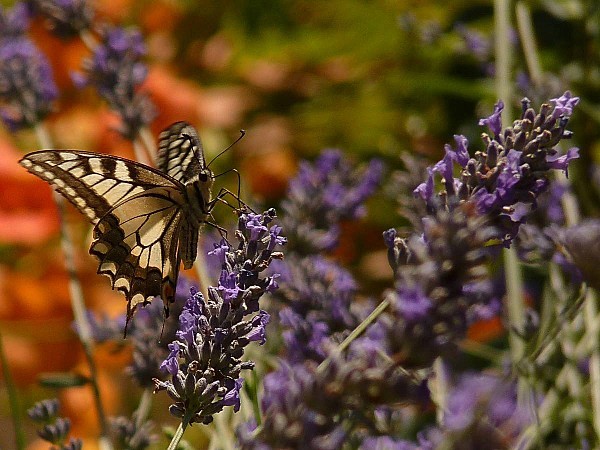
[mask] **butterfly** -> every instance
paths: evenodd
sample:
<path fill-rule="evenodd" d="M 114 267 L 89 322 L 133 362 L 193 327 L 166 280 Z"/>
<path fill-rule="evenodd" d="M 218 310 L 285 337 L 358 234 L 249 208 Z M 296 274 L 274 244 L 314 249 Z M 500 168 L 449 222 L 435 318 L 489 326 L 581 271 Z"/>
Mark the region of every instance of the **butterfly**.
<path fill-rule="evenodd" d="M 120 157 L 76 150 L 43 150 L 26 154 L 19 163 L 33 174 L 48 182 L 94 224 L 92 243 L 89 252 L 100 261 L 97 273 L 109 276 L 113 288 L 123 292 L 127 301 L 127 324 L 139 304 L 146 305 L 156 296 L 162 297 L 167 317 L 170 303 L 174 301 L 180 263 L 182 260 L 185 269 L 191 268 L 197 256 L 198 238 L 201 225 L 207 222 L 214 204 L 221 197 L 211 198 L 214 175 L 205 162 L 202 145 L 195 128 L 184 122 L 176 122 L 159 134 L 158 169 Z"/>

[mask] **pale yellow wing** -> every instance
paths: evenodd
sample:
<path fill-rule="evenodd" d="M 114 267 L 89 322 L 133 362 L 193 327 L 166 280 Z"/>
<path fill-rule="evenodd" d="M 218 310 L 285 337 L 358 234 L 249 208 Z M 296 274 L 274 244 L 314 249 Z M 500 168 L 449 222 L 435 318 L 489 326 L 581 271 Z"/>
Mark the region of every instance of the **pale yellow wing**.
<path fill-rule="evenodd" d="M 168 312 L 168 306 L 174 299 L 180 261 L 178 242 L 182 224 L 185 219 L 181 206 L 181 193 L 176 189 L 168 187 L 154 188 L 129 198 L 114 207 L 101 218 L 94 229 L 94 240 L 89 252 L 101 261 L 97 272 L 109 276 L 113 287 L 124 293 L 128 303 L 127 320 L 131 318 L 137 306 L 148 304 L 156 295 L 161 297 Z"/>

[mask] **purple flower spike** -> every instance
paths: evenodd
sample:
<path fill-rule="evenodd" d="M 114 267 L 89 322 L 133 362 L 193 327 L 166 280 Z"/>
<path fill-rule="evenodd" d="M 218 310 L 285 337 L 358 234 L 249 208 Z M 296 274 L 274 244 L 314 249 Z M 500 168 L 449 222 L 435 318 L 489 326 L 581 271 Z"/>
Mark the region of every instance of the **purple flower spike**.
<path fill-rule="evenodd" d="M 171 374 L 171 380 L 165 382 L 155 379 L 155 391 L 167 390 L 175 402 L 170 408 L 171 413 L 190 424 L 195 423 L 208 424 L 213 420 L 213 416 L 227 406 L 233 406 L 236 413 L 239 409 L 242 380 L 239 376 L 242 370 L 254 368 L 254 362 L 242 360 L 245 347 L 251 342 L 266 343 L 265 327 L 269 320 L 269 314 L 259 309 L 258 301 L 263 294 L 273 289 L 275 274 L 268 276 L 262 274 L 274 259 L 281 259 L 282 253 L 273 251 L 274 243 L 285 243 L 285 238 L 280 235 L 282 228 L 272 223 L 276 216 L 273 209 L 262 214 L 242 213 L 239 218 L 236 236 L 240 244 L 234 249 L 224 239 L 211 253 L 217 255 L 222 263 L 222 270 L 216 287 L 208 287 L 208 300 L 194 288 L 179 318 L 179 329 L 176 334 L 176 339 L 169 345 L 170 353 L 161 366 Z"/>
<path fill-rule="evenodd" d="M 337 246 L 339 237 L 339 224 L 342 220 L 355 219 L 365 214 L 364 202 L 377 188 L 383 174 L 383 163 L 378 160 L 372 160 L 366 168 L 356 170 L 339 150 L 330 149 L 323 152 L 313 165 L 306 163 L 301 164 L 298 174 L 290 183 L 288 199 L 282 203 L 284 211 L 283 225 L 290 239 L 292 247 L 302 248 L 303 253 L 315 253 L 322 250 L 331 250 Z"/>
<path fill-rule="evenodd" d="M 410 288 L 401 286 L 398 291 L 397 303 L 396 307 L 405 320 L 410 323 L 413 323 L 424 319 L 433 307 L 433 303 L 424 293 L 419 287 Z"/>
<path fill-rule="evenodd" d="M 222 406 L 234 406 L 234 412 L 238 412 L 240 408 L 240 391 L 243 385 L 244 379 L 240 378 L 236 380 L 229 380 L 226 384 L 228 391 L 224 396 L 222 402 L 221 401 Z"/>
<path fill-rule="evenodd" d="M 434 193 L 434 173 L 432 167 L 427 169 L 428 172 L 427 181 L 417 186 L 414 191 L 414 195 L 422 198 L 428 205 L 432 201 Z"/>
<path fill-rule="evenodd" d="M 496 104 L 492 115 L 480 121 L 480 125 L 487 125 L 493 134 L 493 139 L 484 133 L 483 138 L 486 150 L 475 153 L 474 157 L 469 159 L 464 138 L 456 137 L 457 149 L 446 146 L 446 153 L 443 159 L 429 169 L 427 181 L 418 186 L 414 193 L 424 199 L 429 210 L 453 208 L 464 202 L 474 202 L 479 213 L 487 215 L 498 232 L 497 238 L 509 246 L 520 226 L 536 206 L 537 197 L 549 187 L 548 172 L 553 169 L 567 171 L 569 163 L 578 157 L 578 149 L 572 148 L 564 155 L 558 155 L 555 147 L 563 139 L 568 139 L 572 134 L 565 129 L 569 117 L 579 100 L 568 91 L 562 96 L 553 100 L 555 107 L 543 104 L 538 115 L 529 106 L 529 101 L 525 99 L 522 118 L 514 122 L 512 127 L 501 129 L 501 114 L 504 104 L 500 101 Z M 444 180 L 444 190 L 434 195 L 434 176 L 438 172 Z M 452 176 L 454 162 L 461 168 L 459 177 Z"/>
<path fill-rule="evenodd" d="M 50 65 L 45 57 L 29 39 L 23 34 L 27 26 L 28 10 L 23 4 L 18 4 L 10 11 L 0 10 L 0 115 L 8 127 L 13 130 L 33 126 L 41 120 L 51 111 L 58 92 L 52 76 Z"/>
<path fill-rule="evenodd" d="M 123 124 L 120 131 L 124 136 L 131 140 L 135 139 L 140 129 L 148 124 L 155 116 L 154 107 L 148 96 L 143 93 L 139 92 L 139 86 L 145 79 L 147 75 L 147 68 L 141 59 L 145 52 L 145 47 L 140 33 L 135 30 L 126 30 L 115 27 L 105 27 L 102 32 L 102 42 L 95 48 L 92 57 L 84 61 L 84 74 L 78 73 L 72 75 L 74 83 L 80 87 L 87 85 L 93 86 L 98 92 L 121 117 Z"/>
<path fill-rule="evenodd" d="M 30 12 L 27 4 L 21 2 L 14 5 L 11 10 L 4 10 L 0 5 L 0 39 L 12 39 L 23 36 L 27 30 L 29 24 Z"/>
<path fill-rule="evenodd" d="M 62 38 L 67 38 L 75 36 L 85 30 L 90 29 L 94 16 L 94 12 L 93 7 L 89 0 L 32 0 L 33 8 L 45 18 L 49 27 L 53 33 Z"/>

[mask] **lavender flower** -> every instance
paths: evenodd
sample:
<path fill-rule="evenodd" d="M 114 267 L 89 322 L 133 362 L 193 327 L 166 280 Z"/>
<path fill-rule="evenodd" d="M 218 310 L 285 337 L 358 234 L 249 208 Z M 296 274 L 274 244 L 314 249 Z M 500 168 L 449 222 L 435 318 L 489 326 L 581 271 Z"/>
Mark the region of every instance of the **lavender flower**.
<path fill-rule="evenodd" d="M 43 400 L 37 403 L 27 411 L 28 416 L 33 420 L 43 425 L 42 428 L 37 430 L 38 436 L 44 440 L 54 445 L 57 450 L 80 450 L 82 447 L 82 442 L 80 439 L 70 438 L 67 442 L 67 438 L 71 428 L 71 421 L 67 418 L 57 417 L 59 407 L 59 403 L 57 399 Z"/>
<path fill-rule="evenodd" d="M 0 5 L 0 39 L 22 38 L 27 30 L 29 22 L 30 13 L 27 3 L 19 2 L 13 6 L 11 10 L 4 10 Z"/>
<path fill-rule="evenodd" d="M 377 437 L 370 437 L 365 439 L 361 444 L 361 449 L 364 450 L 430 450 L 426 447 L 420 446 L 414 443 L 402 440 L 396 440 L 389 436 L 379 436 Z"/>
<path fill-rule="evenodd" d="M 82 31 L 89 29 L 93 20 L 94 12 L 93 8 L 88 0 L 32 0 L 33 8 L 47 20 L 48 27 L 59 37 L 66 38 L 77 35 Z"/>
<path fill-rule="evenodd" d="M 498 233 L 489 225 L 484 217 L 477 214 L 473 205 L 466 204 L 460 207 L 453 207 L 448 211 L 439 210 L 424 221 L 424 232 L 422 236 L 414 235 L 407 239 L 400 239 L 393 230 L 387 231 L 385 241 L 388 246 L 389 258 L 396 269 L 396 290 L 389 293 L 390 311 L 379 318 L 377 323 L 384 330 L 377 333 L 382 336 L 391 354 L 402 355 L 403 367 L 418 367 L 430 365 L 437 356 L 454 352 L 456 343 L 465 336 L 468 325 L 478 319 L 482 308 L 489 307 L 494 298 L 492 285 L 487 278 L 486 262 L 490 256 L 484 245 Z"/>
<path fill-rule="evenodd" d="M 36 403 L 36 404 L 27 411 L 29 417 L 36 422 L 41 423 L 46 423 L 52 420 L 57 416 L 60 405 L 58 399 L 54 398 L 55 399 L 45 399 Z"/>
<path fill-rule="evenodd" d="M 284 261 L 273 265 L 282 274 L 278 281 L 281 288 L 273 295 L 285 306 L 280 312 L 280 323 L 287 329 L 283 335 L 287 353 L 286 357 L 289 362 L 296 363 L 309 358 L 319 362 L 325 358 L 325 339 L 341 340 L 342 336 L 361 322 L 351 308 L 357 288 L 356 283 L 350 273 L 331 261 L 319 256 L 309 256 L 301 259 L 292 255 Z M 336 333 L 341 335 L 337 338 L 333 337 Z"/>
<path fill-rule="evenodd" d="M 286 239 L 280 235 L 281 227 L 270 224 L 275 217 L 275 210 L 270 210 L 262 214 L 241 214 L 236 235 L 240 245 L 233 249 L 224 239 L 211 253 L 222 262 L 222 270 L 217 287 L 208 287 L 208 301 L 194 289 L 180 316 L 176 340 L 169 344 L 170 354 L 161 367 L 173 377 L 170 381 L 155 380 L 156 391 L 166 390 L 175 402 L 170 408 L 172 414 L 182 419 L 184 425 L 196 423 L 209 424 L 213 419 L 213 415 L 219 412 L 226 406 L 234 406 L 234 411 L 239 411 L 239 393 L 243 381 L 240 377 L 240 371 L 254 368 L 254 363 L 241 361 L 245 346 L 254 341 L 265 344 L 265 327 L 270 317 L 265 311 L 259 310 L 258 301 L 263 294 L 276 289 L 275 275 L 263 277 L 261 273 L 267 268 L 273 259 L 282 258 L 281 253 L 274 251 L 276 246 L 284 244 Z"/>
<path fill-rule="evenodd" d="M 156 440 L 150 433 L 152 426 L 151 422 L 146 422 L 140 425 L 137 422 L 135 413 L 131 419 L 122 416 L 115 418 L 111 421 L 111 429 L 117 443 L 118 442 L 121 448 L 125 448 L 129 450 L 143 450 L 150 446 L 151 443 Z"/>
<path fill-rule="evenodd" d="M 474 450 L 484 448 L 505 449 L 514 448 L 512 444 L 520 434 L 531 422 L 531 418 L 525 409 L 518 406 L 515 385 L 502 377 L 490 374 L 465 373 L 461 375 L 456 384 L 449 393 L 442 422 L 439 427 L 430 428 L 420 435 L 419 448 L 434 449 L 445 444 L 453 448 L 460 448 L 466 450 Z"/>
<path fill-rule="evenodd" d="M 44 56 L 30 40 L 23 34 L 27 26 L 27 8 L 21 4 L 16 4 L 11 11 L 0 10 L 0 115 L 8 127 L 13 130 L 34 125 L 44 118 L 52 109 L 52 105 L 58 94 L 57 90 L 52 77 L 50 65 Z"/>
<path fill-rule="evenodd" d="M 327 362 L 318 369 L 314 362 L 308 360 L 302 364 L 289 365 L 284 362 L 278 370 L 267 375 L 264 380 L 265 390 L 262 403 L 263 425 L 250 436 L 247 425 L 238 431 L 241 449 L 300 448 L 334 449 L 341 448 L 343 443 L 357 440 L 365 427 L 372 427 L 375 433 L 375 411 L 378 406 L 402 402 L 425 402 L 429 400 L 424 386 L 385 355 L 385 349 L 379 348 L 379 342 L 366 338 L 361 338 L 353 343 L 347 354 L 340 354 L 332 344 L 328 348 Z M 352 415 L 352 411 L 361 411 L 360 417 Z"/>
<path fill-rule="evenodd" d="M 493 43 L 492 40 L 476 30 L 470 29 L 463 23 L 457 23 L 455 29 L 464 41 L 467 50 L 471 54 L 481 63 L 489 61 L 492 54 Z"/>
<path fill-rule="evenodd" d="M 141 34 L 137 31 L 129 31 L 119 28 L 105 27 L 101 33 L 102 41 L 95 49 L 92 57 L 84 61 L 85 75 L 80 73 L 73 74 L 74 82 L 80 87 L 91 85 L 95 87 L 99 93 L 120 116 L 123 122 L 120 132 L 128 138 L 133 140 L 140 129 L 151 121 L 155 114 L 154 107 L 147 95 L 139 92 L 139 86 L 145 79 L 147 75 L 147 68 L 141 60 L 146 51 Z"/>
<path fill-rule="evenodd" d="M 449 207 L 460 202 L 471 201 L 477 205 L 478 213 L 488 215 L 499 232 L 498 236 L 508 247 L 516 234 L 520 225 L 535 206 L 538 196 L 549 187 L 547 175 L 552 168 L 567 172 L 569 162 L 578 157 L 578 148 L 570 148 L 565 155 L 559 156 L 555 147 L 561 140 L 569 138 L 571 134 L 566 128 L 571 112 L 580 99 L 567 92 L 562 97 L 553 100 L 555 107 L 544 104 L 537 115 L 529 106 L 529 100 L 523 100 L 523 115 L 512 126 L 501 131 L 500 115 L 503 106 L 499 101 L 492 116 L 480 122 L 488 125 L 495 135 L 493 139 L 486 134 L 481 135 L 486 146 L 485 151 L 477 152 L 473 158 L 469 157 L 466 137 L 454 136 L 457 144 L 456 150 L 447 145 L 445 158 L 429 169 L 428 180 L 417 187 L 414 193 L 426 201 L 430 210 Z M 434 201 L 434 177 L 437 172 L 441 175 L 445 189 L 435 196 L 439 201 Z M 453 168 L 456 163 L 461 169 L 460 178 L 454 178 Z"/>
<path fill-rule="evenodd" d="M 302 164 L 298 174 L 290 183 L 288 197 L 282 204 L 284 213 L 282 221 L 284 227 L 288 232 L 292 249 L 302 254 L 309 254 L 333 249 L 338 243 L 340 231 L 338 223 L 342 220 L 360 218 L 365 212 L 364 202 L 377 188 L 383 172 L 383 164 L 378 160 L 373 160 L 365 170 L 354 170 L 339 150 L 326 150 L 317 160 L 313 166 L 306 163 Z"/>

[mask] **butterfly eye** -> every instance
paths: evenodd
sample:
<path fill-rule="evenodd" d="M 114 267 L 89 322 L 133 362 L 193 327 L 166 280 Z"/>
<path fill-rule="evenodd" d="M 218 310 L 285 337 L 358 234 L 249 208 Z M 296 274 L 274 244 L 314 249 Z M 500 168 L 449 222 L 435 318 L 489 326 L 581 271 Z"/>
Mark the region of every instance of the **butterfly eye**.
<path fill-rule="evenodd" d="M 207 172 L 201 172 L 199 175 L 199 180 L 202 182 L 207 182 L 209 178 L 209 176 Z"/>

